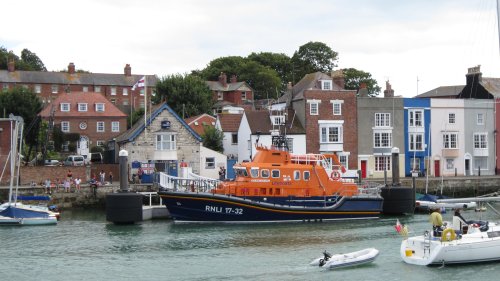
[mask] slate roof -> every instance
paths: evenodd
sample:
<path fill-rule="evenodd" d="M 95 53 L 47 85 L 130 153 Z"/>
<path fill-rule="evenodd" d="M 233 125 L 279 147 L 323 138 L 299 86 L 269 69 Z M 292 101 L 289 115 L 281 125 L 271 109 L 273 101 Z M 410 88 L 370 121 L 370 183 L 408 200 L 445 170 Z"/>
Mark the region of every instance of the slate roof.
<path fill-rule="evenodd" d="M 128 117 L 112 103 L 100 93 L 90 92 L 72 92 L 70 93 L 60 93 L 57 97 L 51 104 L 55 106 L 54 117 Z M 52 106 L 46 106 L 40 113 L 40 117 L 48 118 L 51 113 Z M 70 111 L 64 112 L 60 110 L 60 103 L 70 103 Z M 104 112 L 97 112 L 94 105 L 98 103 L 104 104 Z M 87 111 L 78 111 L 78 103 L 87 103 Z"/>
<path fill-rule="evenodd" d="M 84 73 L 78 73 L 70 74 L 66 72 L 55 72 L 33 71 L 25 71 L 17 70 L 13 72 L 9 72 L 8 70 L 0 70 L 0 82 L 9 83 L 21 83 L 44 84 L 59 84 L 82 85 L 111 86 L 131 87 L 145 75 L 134 74 L 136 75 L 127 76 L 123 74 Z M 146 75 L 146 80 L 148 87 L 156 85 L 158 78 L 154 75 Z"/>
<path fill-rule="evenodd" d="M 243 87 L 248 88 L 248 90 L 249 90 L 253 91 L 251 87 L 245 82 L 243 81 L 239 82 L 227 83 L 227 86 L 224 87 L 224 85 L 218 81 L 205 81 L 210 90 L 215 91 L 224 91 L 222 92 L 229 91 L 235 91 Z"/>
<path fill-rule="evenodd" d="M 274 129 L 270 119 L 270 115 L 269 111 L 253 111 L 245 112 L 250 128 L 252 134 L 256 134 L 259 130 L 262 135 L 266 135 L 270 134 L 270 131 Z M 296 116 L 294 116 L 294 111 L 290 109 L 288 112 L 288 117 L 286 121 L 286 134 L 305 134 L 305 131 L 301 124 Z"/>
<path fill-rule="evenodd" d="M 321 72 L 316 72 L 314 73 L 307 74 L 295 85 L 294 85 L 292 89 L 288 91 L 277 100 L 277 103 L 287 103 L 288 106 L 292 100 L 300 100 L 304 98 L 303 93 L 307 90 L 321 90 L 321 85 L 317 82 L 320 80 L 332 80 L 332 89 L 329 91 L 347 91 L 343 89 L 335 83 L 333 82 L 333 78 L 328 75 Z"/>
<path fill-rule="evenodd" d="M 482 78 L 482 80 L 480 83 L 489 93 L 496 97 L 500 97 L 500 78 Z"/>
<path fill-rule="evenodd" d="M 223 132 L 238 132 L 238 131 L 241 121 L 243 114 L 226 114 L 222 113 L 217 115 Z"/>
<path fill-rule="evenodd" d="M 179 116 L 173 111 L 173 109 L 168 106 L 166 102 L 153 107 L 151 115 L 147 119 L 147 126 L 164 110 L 168 110 L 176 119 L 183 126 L 192 134 L 195 139 L 201 142 L 202 138 Z M 144 131 L 145 127 L 144 117 L 142 118 L 134 124 L 134 126 L 120 135 L 115 138 L 117 143 L 129 142 L 133 141 Z"/>
<path fill-rule="evenodd" d="M 426 92 L 415 96 L 415 98 L 429 98 L 448 97 L 452 97 L 456 96 L 462 91 L 465 86 L 463 85 L 456 85 L 454 86 L 441 86 L 439 87 Z"/>

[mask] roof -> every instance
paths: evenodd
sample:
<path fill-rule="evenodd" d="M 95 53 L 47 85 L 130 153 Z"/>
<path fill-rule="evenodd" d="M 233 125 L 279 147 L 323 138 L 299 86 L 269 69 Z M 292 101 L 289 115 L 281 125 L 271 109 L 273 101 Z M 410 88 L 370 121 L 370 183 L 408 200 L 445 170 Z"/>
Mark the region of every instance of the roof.
<path fill-rule="evenodd" d="M 321 90 L 321 85 L 317 82 L 320 80 L 334 80 L 330 76 L 321 72 L 311 73 L 306 75 L 293 87 L 292 91 L 293 91 L 292 95 L 293 100 L 303 99 L 303 92 L 306 90 Z M 335 83 L 332 83 L 332 89 L 329 91 L 345 91 Z"/>
<path fill-rule="evenodd" d="M 252 134 L 257 134 L 258 131 L 260 134 L 265 135 L 269 134 L 273 129 L 277 129 L 271 122 L 270 113 L 267 111 L 261 110 L 263 111 L 251 111 L 245 112 L 250 128 Z M 286 118 L 286 134 L 305 134 L 305 131 L 298 119 L 294 114 L 294 110 L 288 110 L 288 118 Z"/>
<path fill-rule="evenodd" d="M 145 75 L 135 75 L 127 76 L 123 74 L 84 73 L 78 73 L 70 74 L 66 72 L 27 71 L 18 70 L 11 72 L 7 70 L 0 70 L 0 82 L 9 83 L 56 84 L 83 85 L 112 86 L 116 86 L 131 87 Z M 147 85 L 155 86 L 158 79 L 153 75 L 146 75 Z"/>
<path fill-rule="evenodd" d="M 70 93 L 60 93 L 57 97 L 51 104 L 56 107 L 54 111 L 54 117 L 127 117 L 127 115 L 125 114 L 106 98 L 103 94 L 92 92 L 72 92 Z M 46 118 L 51 115 L 52 106 L 47 106 L 40 112 L 40 116 Z M 63 103 L 70 103 L 70 111 L 61 111 L 59 106 Z M 101 112 L 96 112 L 95 104 L 104 104 L 105 111 Z M 78 104 L 87 103 L 87 111 L 78 111 L 78 105 Z"/>
<path fill-rule="evenodd" d="M 243 114 L 238 114 L 222 113 L 217 115 L 223 132 L 238 132 L 238 131 L 241 121 Z"/>
<path fill-rule="evenodd" d="M 253 90 L 247 83 L 243 81 L 239 82 L 227 83 L 227 86 L 225 86 L 221 83 L 218 81 L 205 81 L 210 90 L 215 91 L 221 91 L 223 92 L 241 90 L 249 91 L 253 91 Z"/>
<path fill-rule="evenodd" d="M 441 86 L 416 96 L 414 97 L 417 98 L 428 98 L 447 97 L 452 97 L 456 96 L 462 91 L 465 86 L 463 85 L 457 85 L 453 86 Z"/>
<path fill-rule="evenodd" d="M 205 130 L 205 126 L 207 126 L 214 127 L 215 125 L 216 118 L 212 116 L 205 113 L 204 114 L 185 119 L 186 123 L 199 135 L 203 135 Z"/>
<path fill-rule="evenodd" d="M 185 127 L 188 132 L 192 134 L 195 139 L 201 142 L 202 138 L 181 118 L 173 111 L 173 109 L 168 106 L 166 102 L 158 105 L 155 105 L 149 118 L 147 118 L 147 125 L 150 125 L 153 120 L 164 110 L 168 110 L 181 125 Z M 133 141 L 144 131 L 145 127 L 145 122 L 144 118 L 142 118 L 134 124 L 130 129 L 126 131 L 122 134 L 116 137 L 116 142 L 118 143 L 129 142 Z"/>
<path fill-rule="evenodd" d="M 500 97 L 500 78 L 482 78 L 482 80 L 480 83 L 489 93 L 496 97 Z"/>

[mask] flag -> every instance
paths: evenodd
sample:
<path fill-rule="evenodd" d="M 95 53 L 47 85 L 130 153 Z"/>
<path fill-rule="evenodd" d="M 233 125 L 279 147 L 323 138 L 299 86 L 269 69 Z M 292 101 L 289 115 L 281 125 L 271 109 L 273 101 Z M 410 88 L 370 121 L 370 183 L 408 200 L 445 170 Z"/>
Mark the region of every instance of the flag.
<path fill-rule="evenodd" d="M 400 223 L 399 219 L 398 218 L 395 226 L 396 231 L 399 233 L 401 233 L 401 231 L 403 227 Z"/>
<path fill-rule="evenodd" d="M 133 85 L 132 90 L 134 90 L 139 87 L 144 87 L 145 83 L 145 76 L 142 77 L 142 78 Z"/>

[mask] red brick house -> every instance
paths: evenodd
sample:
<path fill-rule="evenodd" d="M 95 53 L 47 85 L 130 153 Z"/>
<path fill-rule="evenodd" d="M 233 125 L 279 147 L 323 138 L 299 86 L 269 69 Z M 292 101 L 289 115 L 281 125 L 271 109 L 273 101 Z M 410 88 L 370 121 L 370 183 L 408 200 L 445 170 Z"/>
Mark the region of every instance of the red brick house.
<path fill-rule="evenodd" d="M 127 130 L 127 115 L 120 110 L 100 93 L 86 92 L 72 92 L 70 93 L 61 93 L 51 104 L 51 106 L 46 106 L 40 114 L 42 120 L 48 121 L 53 120 L 53 126 L 59 126 L 62 132 L 69 133 L 76 133 L 80 134 L 80 140 L 77 144 L 77 153 L 83 155 L 88 155 L 92 146 L 103 146 L 107 142 Z"/>
<path fill-rule="evenodd" d="M 74 63 L 69 63 L 68 67 L 66 72 L 26 71 L 16 70 L 14 61 L 9 61 L 7 70 L 0 70 L 0 90 L 7 90 L 17 86 L 28 87 L 39 97 L 44 107 L 50 104 L 59 95 L 64 93 L 79 92 L 83 92 L 88 93 L 93 92 L 100 93 L 122 111 L 128 114 L 133 110 L 144 107 L 144 88 L 137 88 L 133 89 L 133 87 L 142 77 L 146 77 L 147 96 L 149 101 L 151 96 L 155 91 L 157 79 L 155 75 L 132 74 L 131 66 L 126 64 L 122 74 L 85 73 L 77 72 Z"/>
<path fill-rule="evenodd" d="M 215 127 L 216 118 L 210 115 L 206 114 L 201 114 L 203 115 L 200 115 L 185 119 L 185 121 L 199 136 L 203 136 L 204 134 L 205 128 L 206 126 L 211 127 Z"/>
<path fill-rule="evenodd" d="M 357 104 L 356 91 L 352 90 L 345 90 L 342 71 L 332 72 L 332 76 L 319 72 L 308 74 L 294 86 L 288 93 L 281 97 L 279 101 L 286 104 L 295 110 L 298 119 L 306 130 L 307 153 L 336 153 L 343 165 L 352 170 L 357 170 L 357 157 L 358 153 L 357 140 Z"/>
<path fill-rule="evenodd" d="M 253 104 L 254 96 L 253 89 L 245 82 L 238 82 L 236 75 L 232 75 L 228 84 L 227 77 L 225 73 L 221 73 L 217 81 L 206 81 L 206 83 L 213 94 L 213 99 L 215 103 L 213 107 L 215 114 L 222 112 L 222 108 L 229 105 L 232 106 L 239 106 L 244 107 L 248 109 L 253 109 Z"/>

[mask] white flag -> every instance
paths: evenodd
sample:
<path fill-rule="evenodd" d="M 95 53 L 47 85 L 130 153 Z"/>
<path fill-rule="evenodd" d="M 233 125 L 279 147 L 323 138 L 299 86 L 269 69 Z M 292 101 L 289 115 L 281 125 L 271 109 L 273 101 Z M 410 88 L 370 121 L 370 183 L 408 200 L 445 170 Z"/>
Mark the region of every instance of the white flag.
<path fill-rule="evenodd" d="M 145 83 L 145 76 L 142 77 L 142 78 L 133 85 L 132 90 L 134 90 L 139 87 L 144 87 Z"/>

